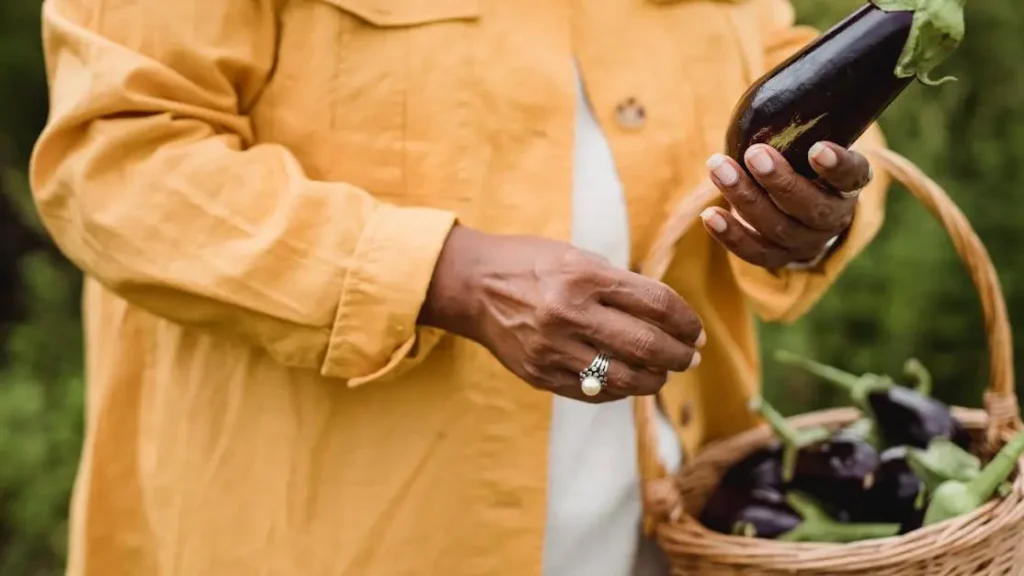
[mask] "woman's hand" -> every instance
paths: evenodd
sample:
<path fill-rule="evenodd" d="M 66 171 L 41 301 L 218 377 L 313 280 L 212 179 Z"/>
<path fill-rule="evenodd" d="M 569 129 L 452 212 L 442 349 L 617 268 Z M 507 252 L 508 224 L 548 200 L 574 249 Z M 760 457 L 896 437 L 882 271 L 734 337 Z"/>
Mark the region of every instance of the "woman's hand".
<path fill-rule="evenodd" d="M 712 179 L 732 208 L 733 212 L 717 207 L 706 209 L 701 217 L 709 233 L 728 250 L 747 262 L 772 270 L 793 264 L 813 262 L 825 253 L 834 239 L 848 228 L 853 218 L 859 192 L 871 180 L 871 169 L 865 156 L 832 143 L 822 142 L 812 147 L 809 153 L 810 164 L 821 177 L 839 193 L 825 191 L 816 183 L 797 174 L 777 150 L 762 144 L 751 146 L 745 154 L 745 163 L 756 180 L 749 177 L 734 160 L 718 153 L 709 159 L 708 164 Z"/>
<path fill-rule="evenodd" d="M 435 326 L 478 342 L 490 350 L 501 363 L 528 383 L 559 395 L 589 402 L 605 402 L 629 396 L 654 394 L 663 386 L 669 371 L 680 372 L 697 365 L 701 359 L 697 350 L 705 341 L 702 324 L 696 313 L 673 291 L 664 284 L 610 265 L 602 258 L 560 242 L 525 236 L 496 236 L 457 226 L 452 232 L 439 259 L 419 323 Z M 579 373 L 588 367 L 600 351 L 611 356 L 606 388 L 595 397 L 582 394 Z"/>

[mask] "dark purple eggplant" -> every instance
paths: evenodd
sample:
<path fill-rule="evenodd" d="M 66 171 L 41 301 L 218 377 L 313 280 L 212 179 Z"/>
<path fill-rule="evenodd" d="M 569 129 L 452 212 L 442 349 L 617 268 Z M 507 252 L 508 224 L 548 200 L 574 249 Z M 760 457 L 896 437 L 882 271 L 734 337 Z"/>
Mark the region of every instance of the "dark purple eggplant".
<path fill-rule="evenodd" d="M 886 442 L 890 445 L 905 445 L 925 449 L 933 438 L 948 438 L 964 449 L 970 447 L 970 438 L 967 432 L 955 419 L 947 406 L 934 398 L 923 396 L 912 390 L 898 385 L 892 385 L 886 389 L 867 394 L 870 409 L 877 421 L 891 423 L 887 425 L 881 425 Z"/>
<path fill-rule="evenodd" d="M 770 425 L 783 444 L 782 477 L 789 487 L 812 496 L 828 508 L 831 513 L 841 519 L 846 519 L 852 516 L 863 503 L 866 492 L 872 486 L 879 458 L 877 449 L 855 430 L 843 429 L 833 434 L 827 430 L 815 428 L 798 430 L 793 428 L 772 406 L 760 398 L 753 398 L 751 405 Z"/>
<path fill-rule="evenodd" d="M 737 523 L 748 522 L 752 525 L 742 527 L 747 533 L 751 530 L 760 535 L 787 531 L 800 520 L 786 505 L 782 493 L 784 486 L 782 478 L 782 445 L 775 444 L 758 449 L 730 467 L 723 476 L 701 512 L 700 520 L 706 527 L 719 532 L 730 534 L 735 532 Z"/>
<path fill-rule="evenodd" d="M 776 352 L 775 359 L 781 363 L 798 367 L 844 390 L 855 404 L 875 420 L 882 438 L 888 446 L 904 445 L 924 449 L 936 438 L 947 438 L 966 450 L 970 448 L 970 437 L 964 428 L 953 416 L 948 406 L 938 400 L 912 389 L 899 385 L 889 377 L 871 374 L 858 376 L 782 350 Z"/>
<path fill-rule="evenodd" d="M 723 534 L 743 535 L 749 537 L 774 538 L 793 529 L 801 522 L 801 518 L 789 507 L 782 492 L 770 487 L 750 487 L 726 484 L 720 484 L 705 505 L 700 514 L 700 521 L 705 527 Z"/>
<path fill-rule="evenodd" d="M 752 144 L 765 143 L 779 150 L 798 173 L 810 179 L 818 178 L 808 162 L 808 151 L 817 141 L 831 141 L 848 148 L 916 78 L 931 86 L 949 79 L 933 81 L 927 75 L 956 49 L 964 33 L 963 0 L 871 0 L 808 46 L 771 70 L 754 83 L 741 98 L 735 109 L 726 139 L 726 152 L 745 169 L 744 154 Z"/>
<path fill-rule="evenodd" d="M 782 477 L 782 459 L 783 449 L 780 444 L 774 444 L 769 446 L 758 449 L 730 467 L 721 480 L 719 485 L 727 485 L 748 488 L 755 488 L 764 487 L 781 489 L 784 484 Z"/>
<path fill-rule="evenodd" d="M 869 522 L 898 523 L 901 527 L 901 533 L 905 533 L 920 527 L 923 520 L 925 507 L 925 484 L 914 472 L 908 462 L 906 446 L 897 446 L 884 451 L 880 456 L 874 483 L 855 517 L 859 521 Z"/>
<path fill-rule="evenodd" d="M 877 449 L 864 439 L 846 430 L 841 430 L 825 441 L 806 447 L 798 457 L 792 488 L 810 495 L 822 502 L 839 519 L 856 519 L 865 505 L 867 495 L 875 484 L 880 458 Z"/>

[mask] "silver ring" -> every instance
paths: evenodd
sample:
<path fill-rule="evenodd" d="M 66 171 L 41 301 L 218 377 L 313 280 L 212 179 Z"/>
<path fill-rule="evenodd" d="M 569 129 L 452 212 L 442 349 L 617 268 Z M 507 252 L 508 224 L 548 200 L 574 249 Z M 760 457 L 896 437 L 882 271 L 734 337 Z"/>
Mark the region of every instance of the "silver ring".
<path fill-rule="evenodd" d="M 863 190 L 873 179 L 874 176 L 873 169 L 869 164 L 869 171 L 866 180 L 863 185 L 859 188 L 855 190 L 847 192 L 840 192 L 840 196 L 845 199 L 850 199 L 855 198 L 859 196 Z"/>
<path fill-rule="evenodd" d="M 599 353 L 594 359 L 589 367 L 579 373 L 579 377 L 583 394 L 587 396 L 596 396 L 603 390 L 607 383 L 607 376 L 610 364 L 610 357 L 604 353 Z"/>
<path fill-rule="evenodd" d="M 862 193 L 863 187 L 853 191 L 845 192 L 839 192 L 840 196 L 845 199 L 851 199 L 856 198 Z"/>

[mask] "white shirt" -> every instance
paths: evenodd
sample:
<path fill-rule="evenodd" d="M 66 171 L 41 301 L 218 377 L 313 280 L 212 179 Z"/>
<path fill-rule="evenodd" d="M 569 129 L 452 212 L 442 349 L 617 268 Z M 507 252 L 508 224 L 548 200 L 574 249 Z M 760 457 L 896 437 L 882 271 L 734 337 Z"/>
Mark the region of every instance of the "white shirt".
<path fill-rule="evenodd" d="M 548 507 L 544 554 L 544 576 L 664 576 L 668 573 L 659 568 L 650 543 L 642 543 L 640 529 L 641 505 L 634 423 L 630 398 L 597 406 L 556 396 L 554 400 L 549 458 Z M 625 199 L 608 143 L 593 115 L 582 86 L 579 82 L 574 160 L 572 244 L 603 256 L 616 266 L 628 268 L 630 249 L 628 216 Z M 659 450 L 663 461 L 670 470 L 677 469 L 681 459 L 681 447 L 670 424 L 662 417 L 659 421 Z"/>

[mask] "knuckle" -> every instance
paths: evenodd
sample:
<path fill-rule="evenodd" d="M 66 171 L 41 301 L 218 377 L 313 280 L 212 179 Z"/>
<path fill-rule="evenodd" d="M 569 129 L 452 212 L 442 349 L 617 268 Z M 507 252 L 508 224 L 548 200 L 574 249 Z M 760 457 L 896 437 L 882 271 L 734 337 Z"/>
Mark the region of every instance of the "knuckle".
<path fill-rule="evenodd" d="M 618 364 L 612 367 L 609 371 L 609 385 L 613 385 L 619 389 L 630 391 L 634 390 L 637 385 L 637 377 L 635 372 L 627 368 L 624 365 Z"/>
<path fill-rule="evenodd" d="M 639 360 L 647 362 L 652 360 L 656 354 L 656 336 L 651 330 L 641 329 L 634 333 L 632 340 L 632 350 L 636 358 Z"/>
<path fill-rule="evenodd" d="M 836 211 L 833 205 L 827 202 L 817 202 L 811 207 L 809 217 L 811 221 L 808 224 L 816 228 L 826 228 L 831 226 L 837 220 Z"/>
<path fill-rule="evenodd" d="M 732 196 L 733 203 L 738 204 L 747 204 L 745 205 L 755 204 L 758 200 L 758 198 L 761 190 L 750 184 L 745 183 L 735 187 Z"/>
<path fill-rule="evenodd" d="M 525 341 L 523 345 L 523 349 L 528 367 L 537 368 L 546 363 L 550 348 L 546 340 L 539 338 L 532 338 Z"/>
<path fill-rule="evenodd" d="M 538 384 L 544 381 L 545 377 L 544 371 L 538 364 L 531 362 L 527 362 L 522 367 L 522 372 L 527 381 L 534 384 Z"/>
<path fill-rule="evenodd" d="M 694 341 L 698 338 L 704 327 L 702 321 L 692 309 L 687 309 L 687 313 L 681 316 L 679 320 L 680 329 L 683 334 Z"/>
<path fill-rule="evenodd" d="M 790 222 L 783 220 L 773 225 L 770 229 L 771 239 L 776 243 L 785 246 L 792 245 L 794 233 L 792 224 Z"/>
<path fill-rule="evenodd" d="M 668 316 L 671 301 L 675 296 L 670 289 L 662 285 L 646 288 L 643 296 L 645 305 L 653 315 L 659 319 Z"/>
<path fill-rule="evenodd" d="M 538 311 L 540 326 L 547 328 L 562 325 L 572 320 L 575 314 L 573 307 L 570 304 L 570 299 L 566 290 L 557 290 L 548 294 L 544 299 Z"/>
<path fill-rule="evenodd" d="M 766 185 L 771 187 L 772 194 L 778 197 L 784 197 L 793 195 L 798 189 L 800 183 L 797 174 L 790 169 L 780 169 L 774 171 L 771 175 L 767 177 Z"/>
<path fill-rule="evenodd" d="M 599 257 L 581 250 L 569 250 L 563 256 L 561 264 L 561 269 L 566 273 L 568 280 L 568 284 L 573 285 L 581 283 L 589 283 L 597 276 L 601 261 Z"/>

